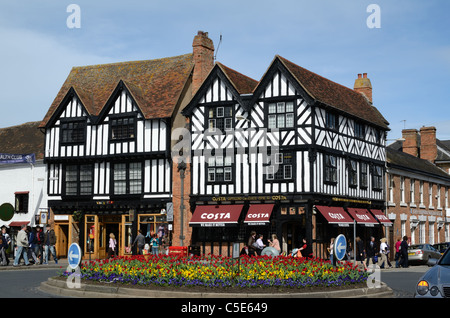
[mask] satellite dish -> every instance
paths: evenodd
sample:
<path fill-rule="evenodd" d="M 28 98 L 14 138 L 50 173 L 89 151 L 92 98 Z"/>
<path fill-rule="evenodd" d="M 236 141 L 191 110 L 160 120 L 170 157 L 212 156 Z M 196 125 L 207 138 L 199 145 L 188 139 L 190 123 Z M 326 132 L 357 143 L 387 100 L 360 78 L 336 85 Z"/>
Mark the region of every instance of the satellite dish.
<path fill-rule="evenodd" d="M 5 203 L 0 206 L 0 219 L 4 221 L 8 221 L 12 219 L 14 215 L 14 207 L 9 203 Z"/>

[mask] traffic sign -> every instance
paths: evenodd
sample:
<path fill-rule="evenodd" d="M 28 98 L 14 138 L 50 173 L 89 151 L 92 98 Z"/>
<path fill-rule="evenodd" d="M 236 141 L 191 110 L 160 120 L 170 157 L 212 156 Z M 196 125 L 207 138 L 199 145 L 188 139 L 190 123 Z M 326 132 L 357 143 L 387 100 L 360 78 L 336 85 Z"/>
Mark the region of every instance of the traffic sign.
<path fill-rule="evenodd" d="M 341 235 L 338 235 L 334 242 L 333 248 L 334 250 L 334 254 L 337 260 L 341 261 L 344 257 L 346 254 L 347 244 L 345 236 L 343 234 L 339 234 Z"/>
<path fill-rule="evenodd" d="M 68 253 L 68 259 L 69 265 L 72 269 L 76 269 L 79 265 L 81 261 L 82 255 L 80 246 L 76 243 L 72 243 L 69 248 Z"/>

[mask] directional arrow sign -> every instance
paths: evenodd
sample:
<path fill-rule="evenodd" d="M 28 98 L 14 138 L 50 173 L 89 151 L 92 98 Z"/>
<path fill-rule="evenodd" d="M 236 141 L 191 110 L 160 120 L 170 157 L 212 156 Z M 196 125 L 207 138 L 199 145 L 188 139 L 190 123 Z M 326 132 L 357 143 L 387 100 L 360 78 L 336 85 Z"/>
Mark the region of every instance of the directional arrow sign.
<path fill-rule="evenodd" d="M 69 265 L 72 269 L 76 269 L 79 265 L 81 261 L 82 255 L 80 246 L 76 243 L 72 243 L 69 248 L 68 253 L 68 261 Z"/>
<path fill-rule="evenodd" d="M 347 243 L 345 236 L 342 234 L 341 234 L 335 239 L 333 249 L 334 247 L 334 254 L 335 256 L 339 261 L 343 259 L 346 253 Z"/>

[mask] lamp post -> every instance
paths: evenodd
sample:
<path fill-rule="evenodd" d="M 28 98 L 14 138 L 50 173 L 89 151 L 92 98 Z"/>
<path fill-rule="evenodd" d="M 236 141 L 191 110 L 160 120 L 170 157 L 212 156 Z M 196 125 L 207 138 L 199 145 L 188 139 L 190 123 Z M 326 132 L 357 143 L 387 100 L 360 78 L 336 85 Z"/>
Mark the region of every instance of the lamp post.
<path fill-rule="evenodd" d="M 180 237 L 179 235 L 180 241 L 180 245 L 184 247 L 184 238 L 185 240 L 184 233 L 184 207 L 185 209 L 184 202 L 184 185 L 185 173 L 187 166 L 183 156 L 179 156 L 179 161 L 177 167 L 180 174 L 181 184 L 180 195 L 181 199 L 180 206 Z"/>

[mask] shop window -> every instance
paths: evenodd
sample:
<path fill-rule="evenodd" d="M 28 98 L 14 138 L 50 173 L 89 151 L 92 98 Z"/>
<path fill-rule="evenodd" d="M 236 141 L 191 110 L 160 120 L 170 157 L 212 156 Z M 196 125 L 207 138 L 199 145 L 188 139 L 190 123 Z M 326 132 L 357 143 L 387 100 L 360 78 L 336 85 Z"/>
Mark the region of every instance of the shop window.
<path fill-rule="evenodd" d="M 89 163 L 84 165 L 67 165 L 65 168 L 65 194 L 69 196 L 86 195 L 91 195 L 93 191 L 93 167 Z"/>
<path fill-rule="evenodd" d="M 29 193 L 30 192 L 16 192 L 15 195 L 15 212 L 20 213 L 28 213 Z"/>

